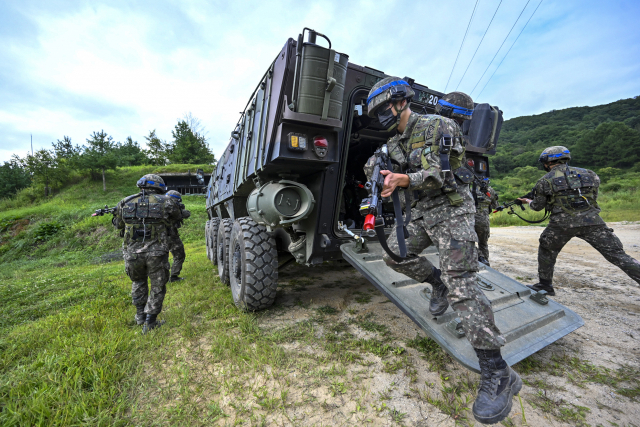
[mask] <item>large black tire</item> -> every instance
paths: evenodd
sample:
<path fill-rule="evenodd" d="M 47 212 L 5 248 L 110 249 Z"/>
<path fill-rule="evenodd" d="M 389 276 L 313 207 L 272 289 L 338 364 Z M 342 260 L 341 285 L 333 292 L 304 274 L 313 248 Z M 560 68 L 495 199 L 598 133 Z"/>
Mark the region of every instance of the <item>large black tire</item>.
<path fill-rule="evenodd" d="M 217 265 L 217 258 L 216 254 L 217 242 L 218 230 L 220 222 L 220 218 L 214 218 L 209 221 L 210 223 L 208 233 L 208 237 L 207 242 L 209 246 L 207 252 L 209 258 L 213 265 Z"/>
<path fill-rule="evenodd" d="M 218 229 L 216 255 L 217 259 L 218 273 L 221 281 L 225 284 L 229 285 L 229 273 L 230 269 L 229 258 L 229 244 L 233 222 L 232 219 L 221 219 Z"/>
<path fill-rule="evenodd" d="M 208 220 L 205 224 L 205 241 L 206 253 L 207 257 L 211 260 L 211 256 L 210 237 L 210 228 L 211 220 Z"/>
<path fill-rule="evenodd" d="M 278 274 L 278 256 L 275 238 L 268 232 L 264 226 L 258 224 L 249 217 L 241 217 L 234 222 L 229 246 L 230 262 L 230 284 L 235 305 L 243 311 L 256 311 L 266 309 L 275 302 Z"/>

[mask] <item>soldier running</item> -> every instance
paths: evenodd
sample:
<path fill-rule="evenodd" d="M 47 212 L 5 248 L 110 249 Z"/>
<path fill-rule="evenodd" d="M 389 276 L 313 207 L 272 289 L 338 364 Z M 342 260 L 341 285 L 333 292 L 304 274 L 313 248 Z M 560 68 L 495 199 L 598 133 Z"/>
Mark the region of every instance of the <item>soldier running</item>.
<path fill-rule="evenodd" d="M 174 199 L 178 206 L 181 212 L 181 219 L 172 224 L 169 235 L 169 246 L 170 252 L 173 257 L 173 262 L 171 266 L 171 274 L 169 280 L 171 282 L 180 281 L 185 278 L 179 277 L 186 255 L 183 243 L 180 238 L 178 229 L 182 226 L 184 219 L 189 218 L 190 216 L 190 211 L 186 210 L 179 192 L 175 190 L 169 190 L 166 194 Z"/>
<path fill-rule="evenodd" d="M 126 273 L 132 281 L 132 300 L 136 308 L 135 322 L 139 325 L 143 325 L 143 335 L 165 322 L 156 321 L 161 310 L 166 292 L 166 284 L 169 277 L 169 264 L 168 260 L 169 244 L 168 234 L 172 223 L 181 218 L 180 208 L 170 198 L 164 195 L 166 189 L 163 179 L 156 175 L 146 174 L 136 184 L 143 191 L 127 197 L 119 202 L 113 220 L 113 225 L 121 230 L 120 235 L 124 237 L 123 246 Z M 151 283 L 151 292 L 149 292 L 148 279 Z"/>
<path fill-rule="evenodd" d="M 623 270 L 627 275 L 640 284 L 640 263 L 625 253 L 621 241 L 606 224 L 599 215 L 600 209 L 597 203 L 598 191 L 600 180 L 596 173 L 590 170 L 569 166 L 570 152 L 565 146 L 554 146 L 545 149 L 540 155 L 539 160 L 547 174 L 538 181 L 534 189 L 534 199 L 520 198 L 522 202 L 529 203 L 531 209 L 538 211 L 545 209 L 550 212 L 550 222 L 539 238 L 538 263 L 539 283 L 527 286 L 536 291 L 545 290 L 549 296 L 556 295 L 552 282 L 555 263 L 558 255 L 566 243 L 574 237 L 578 237 L 586 241 L 603 255 L 605 259 Z"/>
<path fill-rule="evenodd" d="M 489 215 L 492 210 L 498 208 L 498 194 L 493 188 L 489 186 L 490 182 L 488 178 L 484 178 L 488 187 L 482 188 L 476 185 L 475 190 L 476 211 L 475 216 L 475 230 L 478 236 L 478 261 L 490 267 L 489 258 L 489 253 L 488 240 L 490 236 L 490 220 Z"/>
<path fill-rule="evenodd" d="M 389 131 L 396 129 L 398 133 L 387 142 L 391 158 L 407 169 L 407 173 L 384 171 L 380 172 L 386 176 L 382 196 L 389 197 L 397 186 L 419 192 L 418 202 L 411 212 L 412 219 L 407 228 L 410 235 L 407 241 L 407 251 L 410 258 L 401 262 L 394 261 L 385 253 L 384 260 L 391 268 L 421 283 L 428 282 L 433 288 L 429 310 L 435 316 L 443 314 L 450 303 L 460 318 L 465 335 L 476 351 L 481 369 L 481 379 L 478 395 L 473 406 L 474 418 L 483 423 L 495 423 L 504 419 L 511 410 L 513 395 L 518 394 L 522 386 L 522 380 L 506 363 L 501 356 L 500 347 L 506 343 L 495 323 L 490 303 L 476 283 L 476 272 L 478 268 L 477 235 L 474 229 L 474 215 L 476 210 L 467 179 L 461 180 L 455 172 L 461 167 L 465 152 L 460 125 L 462 121 L 470 119 L 474 105 L 470 97 L 460 92 L 449 93 L 438 103 L 441 115 L 420 115 L 411 111 L 408 104 L 415 93 L 408 83 L 396 77 L 388 77 L 374 85 L 367 98 L 368 115 L 379 120 L 380 124 Z M 417 256 L 426 248 L 435 244 L 440 254 L 440 271 L 425 258 Z M 392 251 L 399 252 L 395 229 L 387 242 Z M 370 158 L 365 167 L 365 173 L 370 177 L 375 158 Z M 451 172 L 443 172 L 441 161 L 450 163 Z"/>

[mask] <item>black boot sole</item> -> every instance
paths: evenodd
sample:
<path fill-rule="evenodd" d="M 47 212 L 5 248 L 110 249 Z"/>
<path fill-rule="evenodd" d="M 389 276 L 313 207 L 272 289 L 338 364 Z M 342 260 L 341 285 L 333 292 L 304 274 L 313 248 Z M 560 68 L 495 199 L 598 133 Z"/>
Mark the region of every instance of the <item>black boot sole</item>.
<path fill-rule="evenodd" d="M 502 421 L 508 416 L 511 411 L 513 403 L 512 398 L 517 395 L 518 395 L 522 388 L 523 384 L 522 380 L 518 374 L 512 371 L 516 375 L 516 379 L 511 385 L 510 395 L 509 397 L 508 404 L 503 411 L 496 415 L 492 417 L 479 417 L 474 412 L 474 418 L 479 422 L 483 424 L 495 424 Z"/>

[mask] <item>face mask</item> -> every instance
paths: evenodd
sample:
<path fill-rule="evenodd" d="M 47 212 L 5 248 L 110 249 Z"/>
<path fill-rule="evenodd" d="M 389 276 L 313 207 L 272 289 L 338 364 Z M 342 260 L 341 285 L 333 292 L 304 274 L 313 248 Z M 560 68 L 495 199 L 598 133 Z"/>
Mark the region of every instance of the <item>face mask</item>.
<path fill-rule="evenodd" d="M 398 124 L 398 120 L 399 115 L 394 117 L 392 110 L 393 107 L 390 107 L 384 110 L 380 109 L 376 114 L 381 125 L 388 131 L 390 131 L 396 128 Z"/>

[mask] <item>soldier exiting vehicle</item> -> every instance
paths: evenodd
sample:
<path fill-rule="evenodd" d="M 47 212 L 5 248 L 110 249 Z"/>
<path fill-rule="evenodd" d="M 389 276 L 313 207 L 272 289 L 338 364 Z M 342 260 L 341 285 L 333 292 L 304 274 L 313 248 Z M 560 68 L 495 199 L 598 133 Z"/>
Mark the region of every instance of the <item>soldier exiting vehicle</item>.
<path fill-rule="evenodd" d="M 169 281 L 172 282 L 183 280 L 183 278 L 179 276 L 186 256 L 185 252 L 184 245 L 180 238 L 178 229 L 182 226 L 184 219 L 189 218 L 190 216 L 190 211 L 186 210 L 179 192 L 174 190 L 170 190 L 166 194 L 172 198 L 177 204 L 181 212 L 181 218 L 172 224 L 169 235 L 169 246 L 170 252 L 173 257 L 173 262 L 171 266 L 171 273 Z"/>
<path fill-rule="evenodd" d="M 545 209 L 550 212 L 550 222 L 539 238 L 538 263 L 539 283 L 528 286 L 536 291 L 545 290 L 549 296 L 556 295 L 552 283 L 555 263 L 558 255 L 566 243 L 574 237 L 578 237 L 586 241 L 603 255 L 605 259 L 622 269 L 627 275 L 640 284 L 640 263 L 625 253 L 621 242 L 599 215 L 600 209 L 597 203 L 598 190 L 600 181 L 596 173 L 590 170 L 569 166 L 570 152 L 565 146 L 555 146 L 544 149 L 538 160 L 548 173 L 537 182 L 533 192 L 534 199 L 522 198 L 518 200 L 530 204 L 531 209 L 538 211 Z"/>
<path fill-rule="evenodd" d="M 388 141 L 389 156 L 402 166 L 400 171 L 407 169 L 407 173 L 381 172 L 385 177 L 382 197 L 389 197 L 396 187 L 404 187 L 419 194 L 417 204 L 411 210 L 411 221 L 408 226 L 407 260 L 395 261 L 385 252 L 384 260 L 391 268 L 419 282 L 429 282 L 433 288 L 429 311 L 435 316 L 443 315 L 450 303 L 460 318 L 465 335 L 476 351 L 481 369 L 481 381 L 477 398 L 473 406 L 474 418 L 483 423 L 495 423 L 504 419 L 510 412 L 513 396 L 521 390 L 522 382 L 517 373 L 508 366 L 501 356 L 500 347 L 506 343 L 495 323 L 490 303 L 476 283 L 476 272 L 478 268 L 477 237 L 474 227 L 475 205 L 469 188 L 470 176 L 460 171 L 465 151 L 460 123 L 471 118 L 474 106 L 470 96 L 459 92 L 448 93 L 438 104 L 440 115 L 420 115 L 410 111 L 409 102 L 415 93 L 408 83 L 395 77 L 388 77 L 374 85 L 367 98 L 368 116 L 378 118 L 381 125 L 390 131 L 396 129 L 398 133 Z M 419 254 L 430 245 L 436 245 L 440 254 L 440 270 Z M 394 228 L 387 243 L 391 250 L 397 254 L 399 246 Z M 366 162 L 365 173 L 371 177 L 375 157 Z"/>
<path fill-rule="evenodd" d="M 129 196 L 119 202 L 113 220 L 114 226 L 122 231 L 120 236 L 124 237 L 123 248 L 126 272 L 132 281 L 132 299 L 136 309 L 135 319 L 138 325 L 144 325 L 143 334 L 159 326 L 164 322 L 158 322 L 157 317 L 161 310 L 166 291 L 166 284 L 169 277 L 169 264 L 168 260 L 169 244 L 169 231 L 173 223 L 181 219 L 180 207 L 170 198 L 164 195 L 166 188 L 161 177 L 148 173 L 137 182 L 137 186 L 142 189 L 141 193 Z M 151 289 L 149 293 L 148 278 L 151 283 Z"/>
<path fill-rule="evenodd" d="M 485 177 L 486 187 L 475 186 L 475 200 L 476 204 L 475 223 L 475 230 L 478 236 L 478 261 L 483 263 L 488 266 L 490 265 L 489 260 L 489 253 L 488 240 L 490 236 L 490 220 L 489 215 L 492 210 L 498 208 L 498 194 L 490 185 L 489 179 Z"/>

